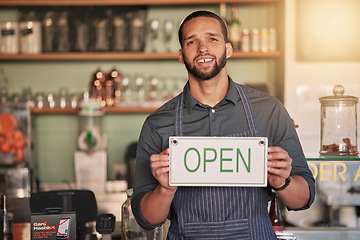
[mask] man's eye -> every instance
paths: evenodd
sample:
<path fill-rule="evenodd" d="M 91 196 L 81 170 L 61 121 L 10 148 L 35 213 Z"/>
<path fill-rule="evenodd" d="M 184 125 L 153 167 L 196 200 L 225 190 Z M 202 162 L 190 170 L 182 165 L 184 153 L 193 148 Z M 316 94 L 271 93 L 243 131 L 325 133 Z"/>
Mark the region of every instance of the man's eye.
<path fill-rule="evenodd" d="M 218 41 L 217 38 L 210 38 L 210 41 Z"/>
<path fill-rule="evenodd" d="M 187 44 L 188 45 L 194 44 L 196 42 L 194 41 L 188 41 Z"/>

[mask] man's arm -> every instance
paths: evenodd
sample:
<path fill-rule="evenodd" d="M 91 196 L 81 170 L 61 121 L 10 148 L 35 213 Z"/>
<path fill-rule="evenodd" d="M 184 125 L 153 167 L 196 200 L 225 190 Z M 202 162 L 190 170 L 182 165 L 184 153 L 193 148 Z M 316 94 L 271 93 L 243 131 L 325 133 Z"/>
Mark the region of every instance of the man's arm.
<path fill-rule="evenodd" d="M 150 165 L 151 171 L 153 175 L 157 180 L 160 184 L 152 191 L 147 193 L 143 198 L 141 202 L 141 212 L 146 222 L 152 225 L 157 225 L 161 223 L 165 220 L 169 213 L 170 207 L 177 188 L 173 186 L 169 186 L 169 149 L 167 149 L 162 152 L 158 154 L 151 155 L 150 160 Z"/>
<path fill-rule="evenodd" d="M 268 147 L 268 180 L 270 185 L 275 188 L 279 188 L 283 186 L 286 180 L 289 176 L 291 180 L 290 184 L 284 189 L 277 192 L 281 201 L 288 207 L 292 209 L 299 209 L 305 207 L 308 203 L 310 199 L 310 193 L 309 186 L 305 179 L 297 175 L 290 176 L 291 169 L 292 160 L 286 151 L 279 147 Z"/>

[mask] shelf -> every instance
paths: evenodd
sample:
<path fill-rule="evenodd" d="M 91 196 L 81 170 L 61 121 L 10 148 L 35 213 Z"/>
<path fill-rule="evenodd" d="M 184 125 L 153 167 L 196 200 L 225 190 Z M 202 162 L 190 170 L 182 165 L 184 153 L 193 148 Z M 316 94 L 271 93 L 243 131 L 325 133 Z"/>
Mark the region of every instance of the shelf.
<path fill-rule="evenodd" d="M 306 157 L 307 161 L 326 161 L 324 162 L 331 161 L 360 161 L 360 159 L 359 155 L 355 155 L 337 156 L 326 156 L 318 155 L 316 156 Z"/>
<path fill-rule="evenodd" d="M 109 0 L 101 0 L 103 1 L 95 0 L 0 0 L 0 6 L 90 6 L 123 5 L 183 5 L 206 4 L 218 4 L 222 2 L 229 3 L 266 3 L 277 2 L 280 0 L 170 0 L 166 1 L 162 0 Z"/>
<path fill-rule="evenodd" d="M 88 52 L 84 53 L 74 52 L 67 53 L 53 53 L 31 54 L 0 54 L 0 61 L 40 61 L 48 60 L 55 61 L 77 61 L 81 60 L 88 61 L 97 60 L 95 61 L 104 60 L 167 60 L 178 59 L 178 53 L 154 53 L 132 52 Z M 270 58 L 279 57 L 280 53 L 277 51 L 275 52 L 265 52 L 267 53 L 259 52 L 234 52 L 231 58 Z"/>
<path fill-rule="evenodd" d="M 110 113 L 108 114 L 115 113 L 151 113 L 155 111 L 158 107 L 137 107 L 133 106 L 135 107 L 111 107 L 105 108 L 105 113 Z M 79 110 L 80 109 L 74 108 L 58 108 L 60 107 L 51 108 L 45 107 L 47 108 L 40 108 L 42 109 L 36 108 L 31 108 L 30 112 L 32 114 L 77 114 Z"/>

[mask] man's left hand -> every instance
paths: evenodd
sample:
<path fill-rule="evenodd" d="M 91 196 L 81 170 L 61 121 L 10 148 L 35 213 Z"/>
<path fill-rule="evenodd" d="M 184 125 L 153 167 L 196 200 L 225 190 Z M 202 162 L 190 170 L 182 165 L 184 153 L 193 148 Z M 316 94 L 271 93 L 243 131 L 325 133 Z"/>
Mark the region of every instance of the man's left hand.
<path fill-rule="evenodd" d="M 292 168 L 291 166 L 292 160 L 286 151 L 279 147 L 269 147 L 268 150 L 268 165 L 267 163 L 268 171 L 268 182 L 271 186 L 275 188 L 279 188 L 283 186 L 285 184 L 285 180 L 290 176 L 290 173 Z"/>

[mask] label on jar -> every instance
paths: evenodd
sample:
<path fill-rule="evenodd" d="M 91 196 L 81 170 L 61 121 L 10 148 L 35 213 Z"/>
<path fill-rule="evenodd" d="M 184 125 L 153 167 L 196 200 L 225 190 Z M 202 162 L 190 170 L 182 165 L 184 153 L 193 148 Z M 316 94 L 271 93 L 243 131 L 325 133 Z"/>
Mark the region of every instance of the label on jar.
<path fill-rule="evenodd" d="M 27 28 L 25 28 L 21 30 L 22 37 L 23 36 L 25 36 L 33 33 L 32 29 L 30 28 L 31 29 Z"/>
<path fill-rule="evenodd" d="M 15 35 L 15 31 L 12 29 L 2 29 L 1 33 L 3 37 L 4 36 L 8 36 Z"/>

